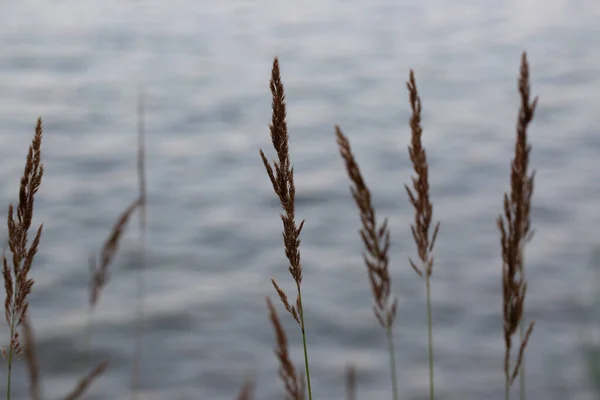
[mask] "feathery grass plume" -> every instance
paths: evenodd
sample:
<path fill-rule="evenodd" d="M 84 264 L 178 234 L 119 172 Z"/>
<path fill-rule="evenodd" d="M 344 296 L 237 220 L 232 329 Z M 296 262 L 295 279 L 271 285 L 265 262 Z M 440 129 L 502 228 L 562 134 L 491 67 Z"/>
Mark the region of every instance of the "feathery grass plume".
<path fill-rule="evenodd" d="M 278 316 L 275 308 L 268 296 L 266 299 L 270 319 L 275 331 L 276 341 L 275 353 L 280 363 L 279 371 L 279 375 L 284 383 L 286 394 L 286 400 L 304 400 L 306 387 L 303 373 L 297 373 L 291 360 L 289 352 L 287 338 Z"/>
<path fill-rule="evenodd" d="M 142 338 L 144 319 L 144 303 L 145 283 L 144 276 L 146 268 L 146 239 L 147 235 L 146 224 L 147 205 L 146 186 L 145 159 L 145 143 L 144 114 L 144 97 L 141 88 L 138 94 L 138 138 L 137 169 L 140 195 L 139 214 L 140 248 L 140 269 L 137 273 L 136 300 L 136 304 L 135 345 L 132 370 L 131 383 L 132 397 L 134 400 L 138 398 L 140 369 L 142 352 Z"/>
<path fill-rule="evenodd" d="M 501 234 L 501 246 L 503 262 L 502 273 L 504 336 L 506 349 L 504 362 L 505 382 L 505 398 L 508 399 L 510 387 L 520 372 L 521 376 L 521 400 L 525 398 L 523 365 L 524 361 L 524 351 L 534 326 L 534 322 L 530 323 L 526 333 L 523 324 L 524 302 L 527 288 L 524 269 L 524 245 L 531 237 L 530 209 L 534 183 L 534 173 L 528 174 L 529 155 L 532 147 L 527 143 L 527 128 L 533 118 L 538 99 L 537 97 L 530 103 L 529 69 L 525 51 L 521 59 L 520 75 L 518 85 L 521 101 L 516 130 L 515 154 L 511 167 L 511 194 L 504 193 L 504 218 L 500 215 L 496 221 Z M 517 360 L 511 372 L 510 360 L 512 345 L 512 337 L 516 332 L 520 324 L 520 343 Z"/>
<path fill-rule="evenodd" d="M 110 234 L 106 240 L 99 255 L 99 265 L 96 254 L 92 254 L 89 259 L 90 277 L 89 287 L 90 291 L 88 321 L 87 344 L 87 364 L 89 364 L 89 358 L 91 351 L 91 337 L 93 314 L 98 302 L 102 290 L 108 282 L 109 274 L 109 268 L 117 252 L 121 238 L 129 220 L 136 208 L 141 206 L 142 198 L 138 197 L 120 216 L 114 225 Z"/>
<path fill-rule="evenodd" d="M 352 365 L 348 365 L 346 368 L 345 378 L 346 382 L 346 396 L 347 400 L 356 400 L 356 368 Z"/>
<path fill-rule="evenodd" d="M 23 175 L 20 182 L 19 199 L 16 210 L 16 216 L 13 204 L 9 204 L 7 220 L 9 249 L 12 254 L 12 270 L 9 266 L 5 251 L 2 256 L 3 266 L 3 275 L 6 295 L 5 304 L 5 317 L 10 330 L 9 348 L 2 353 L 6 355 L 8 365 L 7 382 L 7 400 L 11 398 L 11 377 L 13 358 L 22 354 L 22 350 L 19 338 L 18 328 L 25 323 L 28 313 L 28 304 L 27 297 L 31 292 L 34 280 L 28 276 L 30 270 L 39 245 L 43 225 L 40 225 L 30 247 L 28 247 L 28 233 L 33 219 L 34 197 L 42 182 L 44 167 L 41 163 L 42 120 L 38 117 L 33 139 L 29 148 Z"/>
<path fill-rule="evenodd" d="M 372 205 L 370 192 L 363 179 L 358 165 L 352 153 L 350 143 L 341 130 L 336 124 L 335 128 L 340 154 L 344 161 L 348 175 L 354 186 L 350 189 L 356 204 L 359 209 L 362 226 L 360 233 L 366 251 L 362 254 L 367 269 L 370 283 L 375 302 L 373 309 L 376 317 L 380 324 L 387 334 L 393 392 L 393 399 L 398 400 L 397 381 L 395 363 L 395 354 L 393 340 L 393 324 L 395 319 L 397 304 L 397 297 L 392 300 L 390 291 L 391 281 L 388 269 L 389 263 L 388 253 L 390 242 L 390 234 L 386 218 L 380 226 L 377 225 L 375 211 Z"/>
<path fill-rule="evenodd" d="M 411 143 L 408 148 L 410 158 L 417 177 L 412 177 L 413 193 L 408 185 L 404 185 L 411 203 L 415 210 L 415 222 L 411 226 L 412 234 L 416 245 L 421 266 L 417 266 L 410 257 L 408 262 L 420 277 L 424 275 L 426 286 L 428 329 L 429 365 L 430 383 L 430 399 L 434 400 L 434 363 L 432 329 L 432 318 L 430 284 L 430 279 L 435 258 L 431 255 L 439 230 L 440 222 L 435 225 L 432 235 L 429 234 L 432 220 L 433 208 L 429 196 L 428 164 L 425 150 L 422 145 L 421 139 L 423 130 L 421 124 L 421 101 L 417 88 L 413 70 L 411 70 L 407 86 L 412 114 L 410 119 L 411 137 Z"/>
<path fill-rule="evenodd" d="M 74 390 L 65 397 L 65 400 L 75 400 L 80 399 L 87 390 L 96 379 L 103 373 L 104 373 L 108 366 L 108 362 L 103 362 L 98 365 L 85 377 L 80 380 Z"/>
<path fill-rule="evenodd" d="M 312 400 L 312 396 L 305 328 L 301 291 L 302 269 L 299 250 L 300 240 L 300 234 L 304 224 L 304 219 L 297 227 L 295 220 L 295 190 L 293 170 L 290 160 L 288 143 L 289 139 L 286 120 L 286 109 L 284 87 L 280 77 L 279 62 L 276 57 L 273 62 L 270 84 L 270 89 L 272 93 L 272 121 L 270 125 L 270 132 L 273 145 L 278 157 L 278 161 L 274 161 L 272 167 L 261 148 L 260 154 L 274 190 L 279 199 L 284 212 L 280 215 L 283 223 L 283 237 L 285 253 L 289 261 L 288 269 L 296 284 L 297 292 L 297 297 L 295 305 L 290 305 L 284 291 L 277 284 L 272 278 L 273 285 L 286 309 L 296 321 L 301 329 L 303 341 L 305 364 L 309 399 Z"/>

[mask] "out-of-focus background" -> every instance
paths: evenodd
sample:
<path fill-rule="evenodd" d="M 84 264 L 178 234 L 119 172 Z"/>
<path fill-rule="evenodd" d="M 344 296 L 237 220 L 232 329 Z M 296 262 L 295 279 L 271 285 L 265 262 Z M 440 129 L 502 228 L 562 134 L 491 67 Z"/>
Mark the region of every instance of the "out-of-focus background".
<path fill-rule="evenodd" d="M 0 22 L 0 205 L 16 202 L 20 174 L 37 115 L 44 118 L 43 159 L 47 170 L 36 202 L 36 221 L 45 227 L 33 276 L 36 280 L 30 307 L 38 340 L 45 394 L 54 398 L 70 389 L 84 372 L 82 357 L 87 320 L 88 254 L 99 249 L 116 217 L 136 197 L 136 97 L 139 86 L 146 94 L 147 159 L 149 218 L 146 317 L 142 377 L 143 399 L 232 399 L 247 376 L 257 379 L 257 399 L 281 399 L 282 392 L 264 298 L 275 295 L 269 279 L 274 275 L 285 288 L 293 289 L 282 246 L 279 207 L 258 154 L 259 147 L 273 157 L 268 128 L 271 101 L 268 85 L 273 57 L 278 55 L 287 94 L 291 152 L 296 174 L 298 218 L 306 218 L 301 247 L 306 322 L 314 392 L 318 399 L 343 398 L 343 369 L 349 361 L 357 366 L 359 399 L 383 399 L 391 397 L 385 337 L 376 323 L 358 236 L 359 220 L 334 138 L 333 124 L 339 124 L 348 136 L 373 194 L 378 216 L 391 218 L 393 291 L 399 298 L 396 339 L 399 382 L 403 399 L 425 399 L 428 385 L 424 284 L 408 265 L 407 257 L 416 255 L 409 228 L 413 216 L 403 186 L 412 176 L 407 153 L 409 109 L 405 84 L 410 67 L 415 70 L 424 108 L 424 140 L 429 157 L 434 219 L 443 221 L 436 248 L 433 294 L 436 387 L 440 399 L 491 399 L 503 396 L 503 353 L 499 235 L 495 224 L 508 183 L 518 103 L 516 85 L 521 51 L 529 52 L 533 93 L 541 96 L 531 131 L 532 165 L 537 171 L 533 207 L 534 239 L 526 250 L 528 279 L 527 316 L 538 321 L 527 351 L 527 376 L 529 399 L 595 399 L 582 348 L 590 339 L 594 281 L 590 256 L 599 242 L 600 206 L 600 118 L 600 6 L 594 0 L 430 1 L 389 0 L 355 1 L 310 0 L 304 1 L 79 1 L 3 2 Z M 110 371 L 94 384 L 89 399 L 127 399 L 133 344 L 135 278 L 138 265 L 138 232 L 130 228 L 95 317 L 93 333 L 94 360 L 110 359 Z M 282 314 L 298 365 L 302 362 L 300 335 L 289 315 Z M 15 398 L 24 398 L 27 383 L 18 366 Z M 8 328 L 0 326 L 0 337 L 8 341 Z"/>

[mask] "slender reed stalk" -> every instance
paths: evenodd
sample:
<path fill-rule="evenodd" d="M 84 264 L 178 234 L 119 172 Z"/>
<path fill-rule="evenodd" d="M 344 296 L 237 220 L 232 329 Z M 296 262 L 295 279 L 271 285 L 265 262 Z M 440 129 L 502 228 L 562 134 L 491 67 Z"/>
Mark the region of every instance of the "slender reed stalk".
<path fill-rule="evenodd" d="M 434 258 L 431 254 L 439 231 L 440 221 L 435 225 L 432 236 L 429 235 L 432 220 L 433 208 L 429 196 L 428 164 L 425 150 L 421 140 L 423 130 L 421 124 L 421 100 L 419 95 L 413 70 L 411 70 L 407 87 L 409 94 L 409 101 L 412 111 L 410 120 L 411 136 L 411 144 L 408 148 L 409 154 L 416 177 L 412 177 L 413 192 L 407 184 L 405 186 L 409 199 L 415 210 L 415 220 L 411 227 L 412 234 L 418 251 L 418 256 L 421 263 L 420 269 L 410 257 L 408 262 L 419 276 L 424 276 L 426 285 L 428 333 L 430 400 L 434 400 L 434 359 L 432 329 L 431 288 L 430 280 L 433 268 Z"/>
<path fill-rule="evenodd" d="M 524 352 L 534 325 L 533 320 L 525 332 L 523 314 L 527 285 L 524 272 L 524 247 L 526 242 L 531 239 L 532 234 L 531 229 L 530 212 L 534 183 L 534 172 L 528 174 L 529 158 L 531 147 L 527 141 L 527 128 L 533 118 L 538 99 L 537 97 L 530 103 L 529 67 L 527 61 L 526 52 L 522 53 L 520 73 L 518 84 L 521 102 L 516 129 L 515 154 L 511 166 L 511 193 L 504 193 L 504 216 L 498 216 L 497 225 L 501 234 L 501 246 L 503 262 L 502 272 L 504 336 L 505 342 L 504 372 L 505 376 L 505 400 L 510 398 L 510 388 L 517 376 L 521 374 L 521 400 L 525 399 Z M 512 337 L 520 325 L 522 331 L 517 360 L 511 372 L 510 360 L 512 345 Z"/>
<path fill-rule="evenodd" d="M 29 332 L 27 329 L 28 305 L 27 297 L 31 292 L 35 280 L 28 276 L 40 242 L 43 225 L 40 225 L 29 248 L 28 245 L 28 234 L 33 219 L 34 197 L 42 182 L 44 167 L 41 163 L 42 120 L 38 117 L 33 139 L 29 148 L 23 175 L 20 182 L 19 197 L 15 215 L 13 204 L 9 204 L 7 221 L 9 250 L 12 254 L 12 270 L 10 266 L 4 251 L 2 256 L 4 285 L 6 294 L 5 305 L 5 317 L 10 329 L 10 338 L 8 352 L 3 348 L 3 354 L 6 358 L 8 367 L 6 399 L 11 400 L 11 378 L 13 361 L 15 356 L 20 356 L 23 351 L 19 338 L 18 327 L 25 325 L 26 340 Z M 30 352 L 32 348 L 29 343 L 26 350 L 28 361 L 32 356 Z M 30 369 L 33 385 L 34 372 Z"/>
<path fill-rule="evenodd" d="M 300 234 L 304 224 L 304 220 L 297 226 L 295 220 L 295 190 L 293 168 L 290 161 L 286 117 L 286 109 L 284 88 L 280 75 L 279 62 L 276 57 L 273 62 L 270 84 L 270 89 L 272 93 L 272 121 L 270 125 L 270 131 L 272 142 L 278 156 L 278 161 L 270 163 L 261 149 L 260 155 L 275 192 L 279 199 L 284 212 L 280 216 L 283 223 L 283 237 L 285 252 L 289 262 L 288 269 L 296 284 L 297 293 L 296 306 L 290 306 L 287 296 L 273 278 L 272 283 L 286 309 L 290 313 L 301 329 L 303 342 L 306 377 L 307 381 L 309 399 L 312 400 L 312 395 L 305 327 L 304 314 L 301 291 L 302 273 L 299 248 L 300 242 Z"/>
<path fill-rule="evenodd" d="M 270 319 L 275 331 L 276 341 L 275 353 L 280 363 L 279 375 L 284 384 L 286 392 L 286 400 L 304 400 L 306 388 L 304 376 L 301 372 L 297 372 L 290 358 L 289 349 L 286 335 L 275 308 L 268 296 L 266 299 Z"/>
<path fill-rule="evenodd" d="M 391 299 L 391 280 L 388 269 L 389 261 L 388 253 L 390 242 L 390 234 L 386 218 L 380 226 L 376 221 L 375 211 L 371 203 L 371 194 L 362 177 L 359 167 L 354 158 L 349 141 L 344 135 L 339 126 L 335 126 L 337 141 L 341 157 L 344 161 L 348 175 L 353 184 L 351 191 L 352 195 L 359 210 L 362 227 L 360 233 L 365 249 L 363 257 L 366 266 L 375 304 L 373 306 L 374 313 L 379 323 L 386 333 L 388 345 L 393 396 L 394 400 L 398 399 L 397 379 L 393 338 L 393 324 L 395 319 L 397 306 L 397 298 Z"/>
<path fill-rule="evenodd" d="M 136 300 L 136 321 L 134 337 L 135 345 L 133 360 L 131 384 L 132 398 L 134 400 L 138 399 L 140 369 L 142 353 L 142 339 L 144 319 L 144 297 L 145 289 L 146 251 L 147 232 L 146 225 L 147 205 L 146 186 L 145 163 L 145 143 L 144 114 L 144 99 L 143 92 L 140 90 L 138 94 L 138 138 L 137 169 L 139 185 L 139 196 L 140 200 L 139 207 L 140 258 L 140 268 L 137 272 Z"/>

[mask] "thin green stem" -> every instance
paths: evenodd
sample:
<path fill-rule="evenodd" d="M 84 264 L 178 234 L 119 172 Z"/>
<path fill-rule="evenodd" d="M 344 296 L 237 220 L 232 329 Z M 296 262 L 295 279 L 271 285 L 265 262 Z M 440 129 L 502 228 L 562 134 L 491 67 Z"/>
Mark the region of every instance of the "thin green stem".
<path fill-rule="evenodd" d="M 428 326 L 428 335 L 429 357 L 429 362 L 430 384 L 430 400 L 434 400 L 434 359 L 433 350 L 432 327 L 432 317 L 430 285 L 430 276 L 426 274 L 426 288 L 427 304 Z"/>
<path fill-rule="evenodd" d="M 304 317 L 300 285 L 297 283 L 298 296 L 299 310 L 301 322 L 301 327 L 303 342 L 304 355 L 305 363 L 305 367 L 307 382 L 309 400 L 312 400 L 312 393 L 310 376 L 309 367 L 307 347 L 305 327 L 304 321 Z"/>
<path fill-rule="evenodd" d="M 510 398 L 510 378 L 508 374 L 509 373 L 505 373 L 505 400 L 509 400 Z"/>
<path fill-rule="evenodd" d="M 398 400 L 397 376 L 396 373 L 395 352 L 393 340 L 392 326 L 390 324 L 386 329 L 387 336 L 388 342 L 388 348 L 390 359 L 390 365 L 391 377 L 393 393 L 393 399 Z"/>

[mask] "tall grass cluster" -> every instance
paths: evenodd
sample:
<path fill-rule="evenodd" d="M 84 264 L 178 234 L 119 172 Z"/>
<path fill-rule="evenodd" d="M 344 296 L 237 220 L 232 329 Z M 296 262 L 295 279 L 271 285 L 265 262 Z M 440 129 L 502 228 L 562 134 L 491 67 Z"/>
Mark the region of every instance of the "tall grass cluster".
<path fill-rule="evenodd" d="M 505 399 L 510 399 L 511 387 L 518 382 L 520 400 L 526 399 L 525 351 L 535 323 L 526 320 L 525 305 L 527 286 L 525 270 L 525 247 L 532 235 L 530 210 L 534 186 L 534 175 L 529 166 L 530 146 L 527 130 L 534 117 L 537 99 L 531 100 L 528 61 L 523 52 L 518 80 L 520 106 L 517 114 L 514 153 L 507 178 L 508 193 L 498 192 L 499 203 L 497 224 L 500 243 L 498 262 L 498 278 L 502 283 L 502 296 L 497 299 L 501 306 L 502 331 L 497 332 L 504 337 L 505 354 L 499 365 L 498 379 L 504 380 Z M 266 297 L 266 311 L 274 332 L 274 352 L 279 365 L 278 373 L 283 386 L 282 397 L 295 400 L 324 398 L 313 392 L 306 325 L 311 323 L 311 312 L 305 309 L 302 290 L 303 276 L 300 246 L 304 222 L 296 217 L 296 192 L 286 117 L 286 100 L 279 62 L 275 57 L 271 69 L 272 117 L 269 129 L 275 157 L 272 162 L 261 148 L 259 153 L 272 188 L 281 206 L 283 248 L 295 289 L 294 293 L 286 293 L 274 278 L 270 279 L 280 304 L 299 329 L 293 336 L 284 329 L 276 304 L 270 297 Z M 34 334 L 29 317 L 28 296 L 35 288 L 31 272 L 39 246 L 43 245 L 43 227 L 32 227 L 35 197 L 41 185 L 44 172 L 41 156 L 43 125 L 40 117 L 36 125 L 19 186 L 16 206 L 9 204 L 7 217 L 8 243 L 2 255 L 5 292 L 5 317 L 10 333 L 3 353 L 7 368 L 6 400 L 11 400 L 12 367 L 22 355 L 29 377 L 29 394 L 31 399 L 41 399 L 40 378 Z M 390 273 L 390 231 L 387 218 L 377 217 L 373 204 L 373 194 L 369 188 L 353 153 L 350 141 L 339 125 L 334 125 L 331 138 L 336 140 L 342 162 L 350 181 L 350 193 L 358 211 L 359 219 L 357 227 L 362 246 L 367 281 L 373 295 L 373 314 L 386 339 L 389 358 L 390 397 L 395 400 L 401 399 L 402 388 L 398 385 L 394 336 L 398 308 Z M 396 268 L 412 268 L 423 281 L 425 302 L 424 318 L 427 322 L 427 338 L 429 374 L 428 398 L 435 399 L 435 371 L 433 311 L 431 299 L 431 281 L 434 276 L 434 250 L 441 223 L 434 218 L 434 199 L 430 197 L 429 168 L 426 150 L 423 145 L 422 106 L 414 71 L 410 70 L 406 85 L 411 113 L 407 128 L 408 155 L 415 174 L 406 177 L 405 187 L 408 201 L 414 210 L 414 219 L 409 228 L 414 240 L 416 257 L 408 257 L 406 263 L 396 263 Z M 110 267 L 118 252 L 120 241 L 133 215 L 138 212 L 140 245 L 143 255 L 146 233 L 146 191 L 143 110 L 143 98 L 140 94 L 138 112 L 138 157 L 139 195 L 116 217 L 116 221 L 99 252 L 90 255 L 89 314 L 87 348 L 88 371 L 64 399 L 79 399 L 109 366 L 106 361 L 92 362 L 91 355 L 94 311 L 110 278 Z M 131 398 L 138 398 L 144 312 L 143 301 L 145 288 L 142 268 L 139 273 L 136 294 L 136 336 L 131 377 Z M 346 395 L 349 400 L 357 399 L 356 366 L 349 365 L 346 370 Z M 303 359 L 301 363 L 292 359 L 289 347 L 290 337 L 303 341 Z M 255 382 L 248 379 L 241 388 L 236 399 L 253 399 Z"/>

